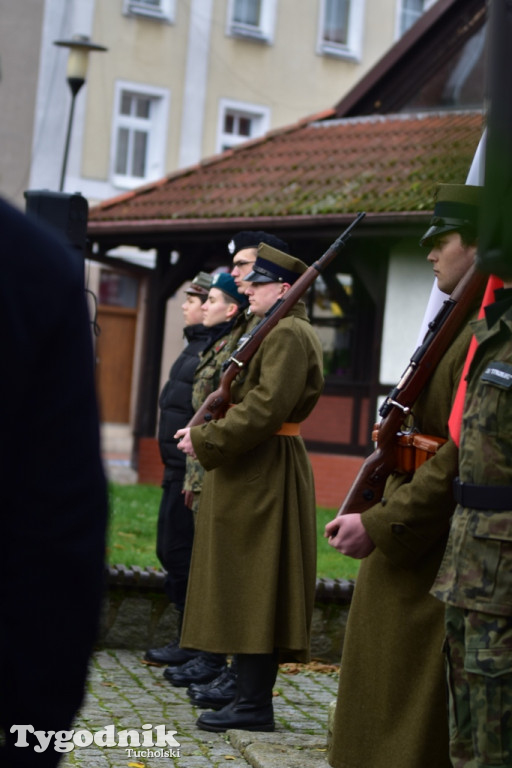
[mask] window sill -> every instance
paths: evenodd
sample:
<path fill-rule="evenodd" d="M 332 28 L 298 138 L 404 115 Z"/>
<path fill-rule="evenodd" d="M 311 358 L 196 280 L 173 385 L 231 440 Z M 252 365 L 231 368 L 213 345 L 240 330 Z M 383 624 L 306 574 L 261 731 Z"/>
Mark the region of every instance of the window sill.
<path fill-rule="evenodd" d="M 251 40 L 257 42 L 268 44 L 271 42 L 270 37 L 259 28 L 251 28 L 244 25 L 232 24 L 229 29 L 230 36 L 238 38 Z"/>
<path fill-rule="evenodd" d="M 114 187 L 123 190 L 130 190 L 138 188 L 150 183 L 154 180 L 147 177 L 134 177 L 118 175 L 115 175 L 111 177 L 111 182 Z"/>
<path fill-rule="evenodd" d="M 361 59 L 360 55 L 355 51 L 343 46 L 338 46 L 330 44 L 324 44 L 320 46 L 318 53 L 322 56 L 339 59 L 356 63 L 360 63 Z"/>
<path fill-rule="evenodd" d="M 129 3 L 126 12 L 125 12 L 127 16 L 143 17 L 155 21 L 166 23 L 173 23 L 174 19 L 169 14 L 157 9 L 153 10 L 147 7 L 139 5 L 135 3 Z"/>

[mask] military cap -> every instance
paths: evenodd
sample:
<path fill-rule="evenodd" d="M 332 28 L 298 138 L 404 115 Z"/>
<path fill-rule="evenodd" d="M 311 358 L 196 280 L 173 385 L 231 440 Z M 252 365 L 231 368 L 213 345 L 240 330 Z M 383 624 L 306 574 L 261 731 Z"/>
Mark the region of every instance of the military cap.
<path fill-rule="evenodd" d="M 200 271 L 193 279 L 189 287 L 185 292 L 186 294 L 199 296 L 204 299 L 207 297 L 210 286 L 211 288 L 212 279 L 212 275 L 202 271 Z"/>
<path fill-rule="evenodd" d="M 437 187 L 434 211 L 427 231 L 420 240 L 420 245 L 429 247 L 432 238 L 447 232 L 460 230 L 468 226 L 475 230 L 476 235 L 481 197 L 482 187 L 478 186 L 459 184 L 439 184 Z"/>
<path fill-rule="evenodd" d="M 232 276 L 228 273 L 218 273 L 213 276 L 210 288 L 217 288 L 220 290 L 241 307 L 246 307 L 248 304 L 248 300 L 245 295 L 239 292 Z"/>
<path fill-rule="evenodd" d="M 258 254 L 252 270 L 244 279 L 244 281 L 254 283 L 264 283 L 277 282 L 293 284 L 307 269 L 307 265 L 300 260 L 290 255 L 268 245 L 262 242 L 258 248 Z"/>
<path fill-rule="evenodd" d="M 228 244 L 228 250 L 232 257 L 241 250 L 247 248 L 257 248 L 260 243 L 265 243 L 286 253 L 290 251 L 287 243 L 274 235 L 261 231 L 243 231 L 236 234 Z"/>

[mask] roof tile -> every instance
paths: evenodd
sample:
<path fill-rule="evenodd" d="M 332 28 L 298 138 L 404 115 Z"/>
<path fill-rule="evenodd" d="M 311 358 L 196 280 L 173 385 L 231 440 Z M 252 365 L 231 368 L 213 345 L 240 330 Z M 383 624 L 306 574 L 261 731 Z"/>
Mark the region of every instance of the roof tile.
<path fill-rule="evenodd" d="M 354 213 L 363 206 L 367 212 L 412 212 L 431 208 L 433 191 L 438 181 L 464 183 L 483 128 L 482 112 L 445 112 L 441 113 L 405 114 L 343 119 L 303 120 L 285 129 L 278 130 L 153 183 L 91 207 L 89 220 L 95 222 L 194 219 Z M 331 110 L 316 117 L 332 117 Z"/>

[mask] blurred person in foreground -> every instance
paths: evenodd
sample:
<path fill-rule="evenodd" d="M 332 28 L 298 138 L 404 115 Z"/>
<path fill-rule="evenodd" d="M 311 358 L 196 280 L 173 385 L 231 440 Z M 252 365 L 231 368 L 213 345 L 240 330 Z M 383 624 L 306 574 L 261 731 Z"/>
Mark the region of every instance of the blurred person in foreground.
<path fill-rule="evenodd" d="M 30 725 L 36 731 L 56 731 L 69 729 L 82 700 L 89 659 L 97 633 L 103 586 L 107 493 L 100 452 L 98 411 L 95 394 L 91 330 L 84 290 L 84 263 L 81 253 L 67 245 L 52 231 L 0 200 L 0 219 L 2 235 L 2 277 L 0 287 L 3 362 L 0 389 L 2 424 L 0 432 L 0 507 L 1 511 L 0 606 L 2 625 L 0 636 L 0 765 L 11 768 L 54 767 L 61 756 L 50 744 L 44 752 L 33 751 L 39 742 L 29 731 L 26 746 L 16 746 L 18 735 L 13 725 Z"/>

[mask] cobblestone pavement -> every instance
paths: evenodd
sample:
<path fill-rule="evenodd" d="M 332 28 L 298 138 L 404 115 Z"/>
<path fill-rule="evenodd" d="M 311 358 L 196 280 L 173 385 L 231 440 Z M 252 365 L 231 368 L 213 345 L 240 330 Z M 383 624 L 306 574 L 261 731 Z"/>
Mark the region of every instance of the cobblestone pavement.
<path fill-rule="evenodd" d="M 137 729 L 141 741 L 149 729 L 143 729 L 143 725 L 164 726 L 167 734 L 174 730 L 179 747 L 153 747 L 102 747 L 94 744 L 78 747 L 64 755 L 60 768 L 168 768 L 173 765 L 182 768 L 217 768 L 222 765 L 236 768 L 309 768 L 326 767 L 327 710 L 337 693 L 338 669 L 312 665 L 286 665 L 280 669 L 276 683 L 274 703 L 276 731 L 271 734 L 231 731 L 226 734 L 215 734 L 199 730 L 194 724 L 200 711 L 192 706 L 185 689 L 172 687 L 163 677 L 163 669 L 141 664 L 142 653 L 128 650 L 100 650 L 93 657 L 86 698 L 74 726 L 75 730 L 85 729 L 95 734 L 108 725 L 116 725 L 116 735 L 123 729 Z"/>

